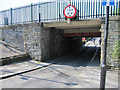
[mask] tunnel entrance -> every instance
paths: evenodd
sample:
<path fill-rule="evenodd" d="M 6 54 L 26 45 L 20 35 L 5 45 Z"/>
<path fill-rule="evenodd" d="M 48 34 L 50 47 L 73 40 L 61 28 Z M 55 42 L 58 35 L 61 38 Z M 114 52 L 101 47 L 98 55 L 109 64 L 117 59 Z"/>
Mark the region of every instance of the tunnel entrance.
<path fill-rule="evenodd" d="M 100 60 L 101 44 L 101 38 L 99 37 L 83 37 L 80 36 L 76 37 L 65 37 L 64 40 L 65 47 L 64 48 L 66 55 L 70 56 L 69 55 L 72 57 L 73 55 L 74 59 L 73 59 L 74 61 L 77 60 L 79 61 L 76 61 L 76 62 L 80 61 L 79 62 L 81 66 L 82 64 L 83 66 L 88 64 L 88 63 L 92 62 L 94 66 L 100 66 Z"/>
<path fill-rule="evenodd" d="M 54 59 L 52 59 L 52 61 L 57 61 L 60 63 L 56 63 L 62 65 L 64 64 L 65 65 L 76 67 L 85 67 L 90 63 L 92 63 L 92 67 L 93 66 L 99 67 L 100 65 L 100 50 L 101 50 L 99 41 L 100 39 L 100 37 L 88 37 L 77 36 L 73 37 L 64 37 L 62 46 L 63 44 L 63 50 L 62 54 L 63 55 Z M 51 62 L 51 59 L 46 61 L 44 62 Z M 62 48 L 57 49 L 60 50 L 62 49 Z"/>
<path fill-rule="evenodd" d="M 65 22 L 57 23 L 53 23 L 49 24 L 45 23 L 45 26 L 50 27 L 50 28 L 53 27 L 60 30 L 63 30 L 64 34 L 63 32 L 63 38 L 62 36 L 63 41 L 59 43 L 62 43 L 62 48 L 57 49 L 57 51 L 62 50 L 62 56 L 68 56 L 69 59 L 66 59 L 70 61 L 68 62 L 74 61 L 78 62 L 76 60 L 80 61 L 79 64 L 83 63 L 81 62 L 86 62 L 86 63 L 90 61 L 94 55 L 97 49 L 97 48 L 99 48 L 98 50 L 97 54 L 98 53 L 99 60 L 98 61 L 100 64 L 100 44 L 99 47 L 98 46 L 97 44 L 99 44 L 96 42 L 100 42 L 98 40 L 94 41 L 91 39 L 96 38 L 97 40 L 97 37 L 101 37 L 101 30 L 100 32 L 101 25 L 100 20 L 87 20 L 83 21 L 71 21 L 71 23 L 69 24 Z M 87 59 L 89 61 L 84 61 Z M 94 45 L 95 44 L 97 45 Z M 64 59 L 63 60 L 64 62 Z"/>

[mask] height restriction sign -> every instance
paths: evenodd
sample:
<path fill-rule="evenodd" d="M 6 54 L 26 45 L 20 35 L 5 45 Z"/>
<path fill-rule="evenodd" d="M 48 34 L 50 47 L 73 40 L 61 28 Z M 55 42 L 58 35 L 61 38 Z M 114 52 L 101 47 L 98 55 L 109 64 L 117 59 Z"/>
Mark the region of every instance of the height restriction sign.
<path fill-rule="evenodd" d="M 64 16 L 67 18 L 73 18 L 76 14 L 77 11 L 76 10 L 75 6 L 71 5 L 69 5 L 65 7 L 64 12 Z"/>

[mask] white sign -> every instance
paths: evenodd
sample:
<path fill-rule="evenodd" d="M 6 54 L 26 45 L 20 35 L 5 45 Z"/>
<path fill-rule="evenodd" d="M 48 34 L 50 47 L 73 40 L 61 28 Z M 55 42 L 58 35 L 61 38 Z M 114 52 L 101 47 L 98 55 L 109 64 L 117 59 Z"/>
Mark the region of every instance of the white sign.
<path fill-rule="evenodd" d="M 77 12 L 75 7 L 73 5 L 69 5 L 65 7 L 64 12 L 64 16 L 67 18 L 72 18 L 76 15 L 76 11 Z"/>

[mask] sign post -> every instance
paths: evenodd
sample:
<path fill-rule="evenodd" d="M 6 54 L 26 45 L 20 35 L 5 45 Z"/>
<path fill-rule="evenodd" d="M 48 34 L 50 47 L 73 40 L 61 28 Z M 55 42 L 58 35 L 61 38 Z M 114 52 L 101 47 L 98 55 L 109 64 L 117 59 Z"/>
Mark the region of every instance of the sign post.
<path fill-rule="evenodd" d="M 106 14 L 105 27 L 105 33 L 103 43 L 104 41 L 103 52 L 103 59 L 101 65 L 101 71 L 100 84 L 100 90 L 105 90 L 105 86 L 106 76 L 106 58 L 107 44 L 108 33 L 109 21 L 109 6 L 114 5 L 114 0 L 102 0 L 102 6 L 106 6 Z"/>
<path fill-rule="evenodd" d="M 68 20 L 68 23 L 70 23 L 70 18 L 66 19 Z M 68 1 L 68 5 L 70 5 L 70 0 Z"/>

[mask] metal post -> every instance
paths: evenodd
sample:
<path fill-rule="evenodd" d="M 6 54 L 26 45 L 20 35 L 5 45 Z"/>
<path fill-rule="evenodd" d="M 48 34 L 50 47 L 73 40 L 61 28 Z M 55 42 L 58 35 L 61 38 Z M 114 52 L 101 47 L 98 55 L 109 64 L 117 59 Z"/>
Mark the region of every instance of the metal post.
<path fill-rule="evenodd" d="M 61 18 L 60 11 L 60 1 L 58 1 L 59 5 L 59 22 Z"/>
<path fill-rule="evenodd" d="M 106 76 L 106 57 L 107 45 L 108 31 L 109 17 L 109 6 L 106 6 L 106 17 L 105 24 L 106 22 L 105 31 L 104 41 L 102 42 L 104 42 L 103 51 L 103 59 L 101 65 L 101 72 L 100 85 L 100 90 L 105 90 L 105 86 Z"/>
<path fill-rule="evenodd" d="M 39 4 L 39 22 L 41 22 L 41 18 L 40 11 L 40 2 Z"/>
<path fill-rule="evenodd" d="M 119 16 L 120 14 L 120 0 L 119 1 Z"/>
<path fill-rule="evenodd" d="M 12 8 L 10 8 L 10 12 L 11 18 L 11 26 L 12 24 Z"/>
<path fill-rule="evenodd" d="M 31 22 L 33 22 L 33 4 L 31 2 Z"/>
<path fill-rule="evenodd" d="M 70 23 L 70 19 L 68 17 L 67 22 Z M 68 3 L 68 5 L 70 5 L 70 1 L 72 0 L 69 0 Z"/>

